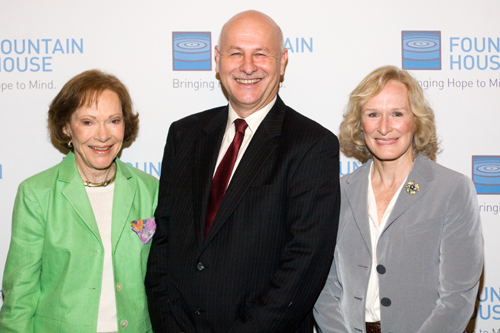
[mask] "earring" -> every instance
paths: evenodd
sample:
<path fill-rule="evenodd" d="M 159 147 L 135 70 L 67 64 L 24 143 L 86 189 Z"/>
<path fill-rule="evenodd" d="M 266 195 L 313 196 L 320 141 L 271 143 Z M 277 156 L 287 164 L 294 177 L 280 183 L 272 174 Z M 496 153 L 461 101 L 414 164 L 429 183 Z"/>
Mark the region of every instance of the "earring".
<path fill-rule="evenodd" d="M 68 148 L 72 148 L 73 146 L 71 141 L 70 140 L 67 144 Z"/>

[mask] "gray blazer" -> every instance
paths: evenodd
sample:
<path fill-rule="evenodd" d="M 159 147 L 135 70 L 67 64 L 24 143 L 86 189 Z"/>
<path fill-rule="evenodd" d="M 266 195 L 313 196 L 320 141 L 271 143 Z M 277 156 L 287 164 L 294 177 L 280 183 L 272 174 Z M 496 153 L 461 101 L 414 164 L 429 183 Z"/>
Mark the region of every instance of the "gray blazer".
<path fill-rule="evenodd" d="M 467 177 L 437 164 L 420 154 L 416 159 L 407 180 L 414 181 L 421 189 L 412 196 L 403 188 L 378 242 L 377 248 L 382 332 L 430 332 L 463 332 L 473 312 L 483 263 L 482 234 L 476 194 L 473 184 Z M 365 332 L 365 301 L 372 259 L 367 200 L 368 176 L 372 159 L 351 174 L 341 178 L 341 210 L 334 261 L 325 286 L 315 305 L 314 314 L 320 332 Z"/>

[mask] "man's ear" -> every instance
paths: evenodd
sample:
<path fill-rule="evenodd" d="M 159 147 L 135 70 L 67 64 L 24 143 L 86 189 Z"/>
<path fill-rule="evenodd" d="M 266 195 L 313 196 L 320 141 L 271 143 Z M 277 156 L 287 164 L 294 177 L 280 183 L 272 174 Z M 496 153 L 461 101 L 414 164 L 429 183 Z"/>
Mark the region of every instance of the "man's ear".
<path fill-rule="evenodd" d="M 216 67 L 215 68 L 216 73 L 219 73 L 219 61 L 220 55 L 218 50 L 218 46 L 216 45 L 214 50 L 215 58 Z"/>
<path fill-rule="evenodd" d="M 288 50 L 285 48 L 284 47 L 283 53 L 280 60 L 280 75 L 283 76 L 284 74 L 286 64 L 288 57 Z"/>

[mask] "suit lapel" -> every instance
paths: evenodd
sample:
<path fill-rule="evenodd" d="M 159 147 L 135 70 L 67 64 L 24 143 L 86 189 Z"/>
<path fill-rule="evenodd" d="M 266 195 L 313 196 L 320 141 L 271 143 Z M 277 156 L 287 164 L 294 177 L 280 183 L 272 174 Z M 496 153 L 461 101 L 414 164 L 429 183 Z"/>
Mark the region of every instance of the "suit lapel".
<path fill-rule="evenodd" d="M 415 160 L 406 182 L 403 187 L 382 233 L 383 234 L 397 219 L 400 216 L 421 199 L 425 194 L 429 188 L 429 183 L 434 177 L 430 164 L 431 162 L 427 157 L 418 155 Z M 409 181 L 412 181 L 419 185 L 420 190 L 413 195 L 407 193 L 405 187 Z"/>
<path fill-rule="evenodd" d="M 100 235 L 90 202 L 87 195 L 82 181 L 77 169 L 74 153 L 70 152 L 66 158 L 62 162 L 58 177 L 58 180 L 67 183 L 61 192 L 88 228 L 101 243 L 102 243 Z M 69 221 L 70 224 L 73 221 Z"/>
<path fill-rule="evenodd" d="M 286 111 L 286 107 L 278 96 L 276 103 L 264 119 L 255 133 L 236 170 L 230 182 L 208 235 L 203 246 L 207 246 L 221 228 L 226 222 L 242 198 L 255 177 L 265 162 L 278 145 L 284 118 Z"/>
<path fill-rule="evenodd" d="M 117 169 L 113 199 L 112 224 L 112 234 L 111 238 L 112 244 L 112 251 L 114 254 L 118 242 L 122 234 L 124 229 L 128 227 L 131 228 L 130 221 L 128 219 L 136 191 L 137 185 L 128 180 L 132 177 L 132 175 L 129 170 L 124 166 L 122 162 L 116 159 Z"/>
<path fill-rule="evenodd" d="M 370 160 L 354 175 L 346 179 L 345 193 L 355 220 L 364 241 L 370 253 L 372 252 L 371 247 L 371 240 L 367 204 L 367 195 L 368 177 L 372 160 Z M 420 189 L 414 196 L 407 193 L 404 186 L 401 191 L 391 214 L 382 232 L 382 234 L 407 210 L 425 195 L 429 187 L 429 183 L 434 178 L 430 164 L 431 162 L 428 158 L 418 155 L 408 177 L 407 181 L 413 181 L 419 185 Z"/>
<path fill-rule="evenodd" d="M 194 219 L 198 242 L 200 249 L 204 241 L 204 233 L 205 219 L 212 178 L 220 147 L 225 131 L 228 114 L 228 107 L 226 106 L 219 111 L 203 128 L 203 132 L 201 136 L 194 144 L 193 189 Z"/>
<path fill-rule="evenodd" d="M 355 222 L 360 232 L 366 246 L 370 254 L 372 254 L 371 239 L 369 223 L 368 205 L 367 200 L 368 182 L 368 178 L 372 161 L 371 159 L 361 167 L 355 175 L 347 176 L 345 188 L 344 188 L 350 209 L 354 217 Z"/>

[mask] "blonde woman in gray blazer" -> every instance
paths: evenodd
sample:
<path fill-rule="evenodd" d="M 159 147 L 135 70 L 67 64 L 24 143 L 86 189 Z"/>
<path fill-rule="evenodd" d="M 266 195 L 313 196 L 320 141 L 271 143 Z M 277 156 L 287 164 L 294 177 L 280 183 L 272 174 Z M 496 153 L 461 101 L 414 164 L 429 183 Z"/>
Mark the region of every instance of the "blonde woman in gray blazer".
<path fill-rule="evenodd" d="M 482 235 L 476 195 L 472 182 L 465 176 L 434 163 L 438 147 L 433 111 L 425 100 L 422 90 L 414 78 L 406 72 L 392 66 L 377 69 L 367 76 L 352 93 L 340 129 L 341 148 L 346 156 L 354 157 L 366 163 L 351 174 L 341 179 L 341 211 L 334 261 L 326 284 L 315 306 L 314 314 L 320 332 L 427 332 L 431 333 L 463 332 L 473 312 L 483 263 Z"/>

